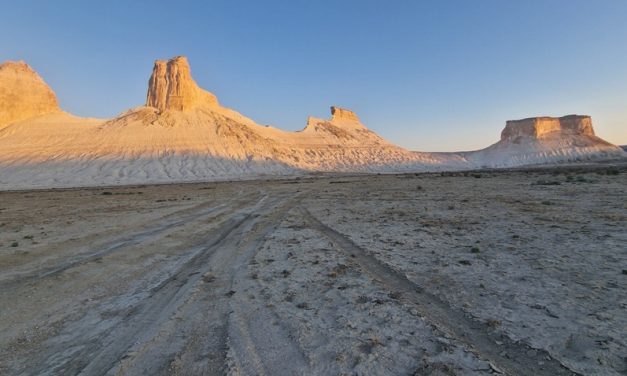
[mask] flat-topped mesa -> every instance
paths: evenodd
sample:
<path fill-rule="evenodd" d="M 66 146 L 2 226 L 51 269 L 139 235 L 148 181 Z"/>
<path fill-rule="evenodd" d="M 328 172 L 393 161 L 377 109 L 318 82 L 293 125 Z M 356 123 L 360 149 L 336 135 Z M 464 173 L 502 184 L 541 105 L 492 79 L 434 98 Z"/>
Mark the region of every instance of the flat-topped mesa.
<path fill-rule="evenodd" d="M 501 135 L 503 141 L 516 139 L 520 137 L 529 137 L 537 139 L 556 134 L 563 135 L 583 135 L 594 136 L 595 134 L 593 129 L 591 117 L 579 115 L 570 115 L 558 118 L 552 117 L 537 117 L 518 120 L 511 120 L 506 122 L 506 126 Z"/>
<path fill-rule="evenodd" d="M 346 109 L 341 108 L 336 106 L 332 106 L 331 109 L 332 118 L 330 119 L 333 121 L 337 120 L 346 121 L 360 122 L 359 118 L 353 111 Z"/>
<path fill-rule="evenodd" d="M 189 64 L 186 57 L 182 56 L 177 56 L 167 61 L 163 60 L 159 60 L 155 61 L 153 71 L 149 81 L 146 104 L 147 106 L 154 107 L 162 111 L 168 110 L 179 111 L 186 111 L 197 107 L 218 105 L 217 98 L 212 94 L 200 88 L 192 78 Z"/>
<path fill-rule="evenodd" d="M 0 127 L 12 123 L 38 116 L 46 114 L 60 111 L 55 93 L 50 88 L 44 81 L 29 65 L 22 61 L 8 61 L 0 65 Z"/>

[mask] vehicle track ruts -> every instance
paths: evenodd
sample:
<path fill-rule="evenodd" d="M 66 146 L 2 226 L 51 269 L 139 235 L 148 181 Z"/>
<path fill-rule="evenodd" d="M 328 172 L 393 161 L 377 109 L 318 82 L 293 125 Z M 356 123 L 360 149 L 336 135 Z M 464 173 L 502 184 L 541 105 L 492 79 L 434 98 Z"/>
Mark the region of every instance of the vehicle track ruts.
<path fill-rule="evenodd" d="M 144 342 L 153 337 L 161 324 L 169 319 L 179 306 L 185 302 L 211 266 L 210 259 L 217 250 L 224 249 L 229 250 L 237 243 L 240 229 L 257 218 L 254 214 L 267 198 L 265 195 L 257 204 L 235 212 L 232 216 L 207 235 L 205 243 L 198 246 L 193 251 L 193 255 L 177 270 L 164 270 L 168 277 L 152 288 L 148 294 L 144 291 L 126 294 L 113 298 L 113 302 L 104 302 L 99 312 L 92 312 L 90 316 L 96 316 L 95 320 L 88 318 L 84 322 L 74 323 L 76 327 L 66 328 L 65 333 L 71 333 L 70 337 L 62 335 L 48 340 L 48 348 L 40 348 L 39 358 L 44 360 L 24 371 L 23 374 L 71 374 L 104 375 L 117 365 L 133 345 Z M 132 301 L 134 296 L 140 296 L 144 298 L 129 306 L 125 312 L 113 318 L 113 324 L 105 330 L 84 326 L 92 321 L 101 320 L 100 313 L 106 311 L 107 307 L 116 306 L 115 301 L 121 300 Z"/>
<path fill-rule="evenodd" d="M 57 265 L 39 268 L 37 270 L 15 275 L 0 282 L 0 288 L 7 288 L 18 285 L 32 282 L 57 275 L 65 271 L 78 266 L 101 258 L 114 252 L 142 243 L 153 237 L 160 235 L 196 220 L 201 219 L 213 214 L 220 214 L 229 208 L 225 204 L 207 207 L 206 204 L 200 204 L 197 209 L 190 212 L 188 208 L 184 210 L 185 214 L 182 216 L 177 216 L 165 222 L 161 221 L 154 226 L 147 229 L 120 237 L 98 247 L 97 249 L 77 254 L 62 263 Z"/>
<path fill-rule="evenodd" d="M 150 374 L 169 374 L 174 370 L 180 374 L 223 374 L 225 370 L 225 363 L 227 347 L 227 335 L 229 316 L 234 310 L 233 299 L 237 300 L 237 294 L 233 295 L 233 291 L 237 289 L 238 271 L 245 268 L 250 258 L 265 239 L 268 234 L 272 233 L 284 215 L 294 205 L 294 200 L 279 195 L 268 199 L 266 203 L 253 213 L 250 219 L 242 223 L 228 237 L 231 241 L 225 242 L 218 247 L 207 263 L 209 267 L 204 271 L 203 280 L 207 283 L 198 283 L 194 290 L 175 313 L 176 319 L 167 321 L 160 325 L 154 336 L 129 350 L 118 368 L 124 374 L 132 374 L 145 373 L 147 369 Z M 168 352 L 172 355 L 164 358 L 163 354 Z M 182 342 L 179 337 L 186 337 Z M 247 348 L 248 352 L 256 350 Z"/>
<path fill-rule="evenodd" d="M 306 374 L 309 367 L 308 360 L 297 342 L 293 340 L 293 336 L 290 329 L 281 324 L 279 317 L 260 300 L 249 300 L 242 291 L 251 280 L 247 273 L 247 266 L 268 236 L 274 232 L 299 198 L 300 194 L 289 200 L 275 211 L 265 220 L 257 224 L 241 247 L 241 252 L 236 262 L 232 263 L 231 278 L 234 294 L 231 300 L 231 312 L 229 316 L 229 361 L 230 371 L 235 374 L 248 375 L 293 375 Z"/>
<path fill-rule="evenodd" d="M 578 374 L 568 369 L 546 351 L 539 349 L 534 349 L 523 343 L 513 341 L 504 334 L 491 330 L 486 323 L 479 322 L 466 315 L 461 311 L 451 307 L 440 299 L 409 280 L 405 276 L 379 260 L 356 244 L 344 235 L 324 224 L 310 213 L 306 208 L 301 206 L 299 208 L 305 221 L 314 229 L 326 237 L 341 251 L 345 253 L 360 265 L 365 272 L 375 281 L 381 283 L 389 292 L 400 293 L 400 300 L 404 303 L 412 306 L 429 322 L 443 332 L 467 345 L 480 357 L 490 362 L 496 371 L 509 375 L 527 375 L 531 376 L 544 375 L 550 376 L 561 375 L 576 375 Z"/>

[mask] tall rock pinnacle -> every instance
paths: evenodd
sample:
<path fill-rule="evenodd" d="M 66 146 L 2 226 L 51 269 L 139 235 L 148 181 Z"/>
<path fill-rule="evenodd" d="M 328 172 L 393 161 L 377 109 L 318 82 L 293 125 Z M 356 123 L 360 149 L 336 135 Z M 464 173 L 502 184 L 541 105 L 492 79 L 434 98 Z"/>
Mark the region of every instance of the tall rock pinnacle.
<path fill-rule="evenodd" d="M 196 83 L 191 76 L 190 67 L 186 57 L 182 56 L 178 56 L 167 61 L 161 60 L 155 61 L 154 67 L 149 82 L 146 105 L 163 111 L 167 110 L 184 111 L 203 106 L 214 106 L 218 104 L 217 98 L 212 94 L 200 88 Z"/>
<path fill-rule="evenodd" d="M 60 111 L 55 93 L 49 87 L 43 80 L 29 65 L 22 61 L 17 62 L 9 61 L 0 65 L 0 127 L 4 125 L 49 113 Z"/>

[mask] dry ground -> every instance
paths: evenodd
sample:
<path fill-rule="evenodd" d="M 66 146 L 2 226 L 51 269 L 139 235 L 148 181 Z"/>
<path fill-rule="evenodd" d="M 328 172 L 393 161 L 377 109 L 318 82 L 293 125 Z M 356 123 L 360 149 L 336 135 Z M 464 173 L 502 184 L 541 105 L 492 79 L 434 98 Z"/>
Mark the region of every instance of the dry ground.
<path fill-rule="evenodd" d="M 619 375 L 627 373 L 627 200 L 627 171 L 622 167 L 598 167 L 408 175 L 333 177 L 277 181 L 172 185 L 0 193 L 0 375 L 159 375 L 233 374 L 250 375 L 458 375 L 491 374 L 528 375 Z"/>

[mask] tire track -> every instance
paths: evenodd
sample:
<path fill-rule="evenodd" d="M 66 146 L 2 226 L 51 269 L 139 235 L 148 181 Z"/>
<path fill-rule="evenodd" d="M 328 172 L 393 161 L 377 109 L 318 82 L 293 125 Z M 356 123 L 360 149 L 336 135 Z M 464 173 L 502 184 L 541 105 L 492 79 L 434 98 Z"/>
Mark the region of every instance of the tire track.
<path fill-rule="evenodd" d="M 125 356 L 117 370 L 125 374 L 144 374 L 148 368 L 150 374 L 171 374 L 166 369 L 171 368 L 182 374 L 224 374 L 226 366 L 229 315 L 233 309 L 231 302 L 234 292 L 238 269 L 247 265 L 250 258 L 257 248 L 276 227 L 286 211 L 293 206 L 293 200 L 280 195 L 268 199 L 268 202 L 256 210 L 251 211 L 249 218 L 238 225 L 236 229 L 228 236 L 228 240 L 217 246 L 207 263 L 207 268 L 201 272 L 204 283 L 199 282 L 189 297 L 175 313 L 176 319 L 167 320 L 158 326 L 158 333 L 138 346 L 135 346 L 126 353 L 131 355 L 130 359 Z M 179 340 L 182 335 L 190 336 L 184 342 Z M 174 355 L 164 358 L 163 354 L 169 351 Z M 198 320 L 201 316 L 204 321 Z M 178 349 L 172 352 L 173 347 Z"/>
<path fill-rule="evenodd" d="M 169 276 L 150 289 L 148 293 L 144 291 L 132 292 L 103 303 L 99 308 L 87 313 L 82 320 L 69 323 L 61 334 L 48 340 L 45 349 L 40 349 L 41 361 L 37 366 L 28 368 L 23 374 L 40 374 L 45 375 L 68 374 L 105 375 L 116 366 L 132 346 L 145 342 L 156 335 L 160 325 L 169 320 L 172 315 L 189 297 L 211 265 L 210 260 L 215 252 L 221 249 L 229 251 L 237 242 L 245 225 L 257 219 L 254 213 L 268 200 L 266 195 L 253 206 L 236 212 L 231 217 L 208 234 L 205 243 L 192 248 L 190 258 L 176 270 L 164 270 Z M 125 311 L 115 316 L 107 326 L 101 326 L 102 316 L 110 307 L 127 307 Z"/>
<path fill-rule="evenodd" d="M 309 365 L 305 355 L 289 329 L 280 323 L 280 318 L 261 301 L 248 299 L 244 294 L 247 284 L 253 283 L 247 274 L 247 266 L 268 236 L 274 232 L 301 195 L 291 198 L 286 204 L 279 208 L 263 223 L 259 223 L 243 245 L 242 252 L 236 262 L 232 264 L 231 281 L 235 294 L 231 300 L 231 311 L 228 322 L 229 367 L 231 373 L 245 375 L 288 375 L 307 374 Z"/>
<path fill-rule="evenodd" d="M 531 376 L 544 375 L 550 376 L 559 375 L 576 375 L 576 373 L 568 369 L 544 350 L 532 348 L 521 342 L 515 342 L 503 334 L 492 331 L 487 324 L 476 321 L 466 315 L 462 311 L 454 309 L 437 297 L 424 290 L 419 286 L 409 280 L 402 274 L 380 261 L 342 234 L 324 224 L 310 213 L 307 209 L 301 206 L 299 209 L 305 221 L 314 229 L 329 239 L 340 250 L 356 261 L 371 278 L 381 284 L 390 292 L 401 293 L 401 302 L 414 306 L 423 317 L 443 332 L 467 345 L 480 357 L 489 361 L 496 371 L 509 375 L 527 375 Z"/>
<path fill-rule="evenodd" d="M 158 235 L 188 224 L 191 222 L 213 214 L 219 214 L 225 211 L 229 206 L 225 204 L 205 208 L 206 204 L 201 204 L 202 208 L 185 215 L 163 223 L 160 222 L 155 226 L 148 229 L 124 236 L 109 242 L 99 247 L 95 251 L 81 253 L 60 264 L 49 267 L 44 267 L 37 270 L 19 274 L 13 277 L 0 282 L 0 288 L 9 288 L 13 286 L 29 283 L 58 275 L 68 270 L 76 267 L 99 259 L 117 251 L 140 244 Z"/>

